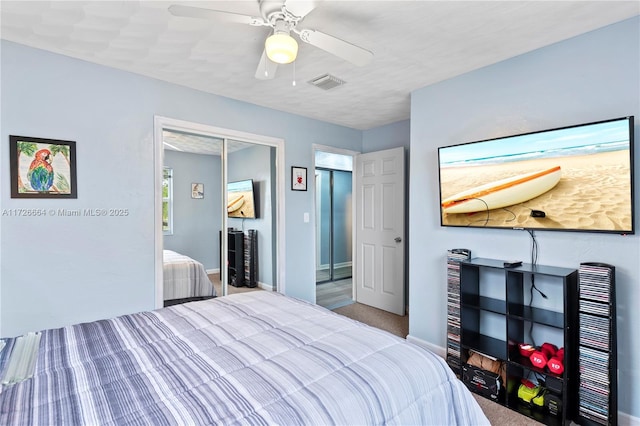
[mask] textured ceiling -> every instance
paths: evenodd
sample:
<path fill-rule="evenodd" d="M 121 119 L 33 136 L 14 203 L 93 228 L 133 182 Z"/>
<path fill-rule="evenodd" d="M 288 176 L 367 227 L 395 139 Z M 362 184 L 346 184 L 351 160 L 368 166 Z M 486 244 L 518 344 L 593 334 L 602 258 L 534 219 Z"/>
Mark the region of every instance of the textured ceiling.
<path fill-rule="evenodd" d="M 182 152 L 220 156 L 222 152 L 223 139 L 175 131 L 163 130 L 163 144 L 165 149 Z M 228 139 L 227 142 L 227 152 L 232 153 L 255 145 L 251 143 Z"/>
<path fill-rule="evenodd" d="M 33 1 L 2 1 L 0 5 L 1 24 L 0 34 L 3 39 L 267 107 L 358 129 L 367 129 L 409 118 L 411 91 L 640 14 L 640 1 L 624 1 L 323 1 L 300 23 L 299 28 L 316 29 L 370 50 L 375 54 L 372 64 L 360 68 L 303 42 L 294 65 L 279 66 L 274 80 L 257 80 L 254 76 L 269 28 L 172 16 L 168 11 L 170 4 L 184 4 L 260 16 L 257 1 Z M 326 92 L 305 82 L 328 72 L 345 81 L 343 86 Z M 292 85 L 295 69 L 296 86 Z"/>

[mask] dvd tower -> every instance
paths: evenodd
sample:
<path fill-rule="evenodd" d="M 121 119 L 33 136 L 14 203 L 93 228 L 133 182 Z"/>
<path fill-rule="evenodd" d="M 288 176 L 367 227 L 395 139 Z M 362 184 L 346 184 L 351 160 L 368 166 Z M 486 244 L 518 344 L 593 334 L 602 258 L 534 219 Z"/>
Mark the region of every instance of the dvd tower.
<path fill-rule="evenodd" d="M 448 287 L 447 296 L 447 354 L 446 359 L 448 364 L 457 376 L 461 376 L 460 339 L 460 261 L 470 259 L 471 253 L 469 249 L 450 249 L 447 254 L 447 283 Z"/>
<path fill-rule="evenodd" d="M 617 425 L 617 354 L 615 284 L 615 268 L 610 265 L 598 263 L 581 263 L 579 270 L 579 335 L 578 364 L 579 368 L 578 419 L 579 424 L 598 425 Z"/>
<path fill-rule="evenodd" d="M 257 254 L 257 230 L 248 230 L 244 237 L 244 282 L 247 287 L 257 287 L 257 267 L 258 263 Z"/>

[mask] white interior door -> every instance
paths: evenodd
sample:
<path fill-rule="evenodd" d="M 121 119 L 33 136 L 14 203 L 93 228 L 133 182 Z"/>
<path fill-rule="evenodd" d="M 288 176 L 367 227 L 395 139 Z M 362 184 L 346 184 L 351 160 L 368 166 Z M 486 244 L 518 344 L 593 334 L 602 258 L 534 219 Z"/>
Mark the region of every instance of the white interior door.
<path fill-rule="evenodd" d="M 358 155 L 356 161 L 355 193 L 356 197 L 356 301 L 371 306 L 400 315 L 405 315 L 404 228 L 404 200 L 405 196 L 404 181 L 404 147 Z"/>

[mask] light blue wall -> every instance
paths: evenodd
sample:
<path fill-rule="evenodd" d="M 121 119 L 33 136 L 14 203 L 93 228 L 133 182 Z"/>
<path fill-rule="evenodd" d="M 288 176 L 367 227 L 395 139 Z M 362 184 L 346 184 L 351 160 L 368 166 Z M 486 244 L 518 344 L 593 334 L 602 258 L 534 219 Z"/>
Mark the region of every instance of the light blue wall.
<path fill-rule="evenodd" d="M 290 188 L 290 166 L 313 167 L 312 146 L 330 140 L 335 147 L 358 151 L 362 145 L 362 132 L 352 129 L 273 110 L 8 42 L 1 41 L 1 141 L 7 141 L 10 134 L 77 141 L 78 200 L 36 200 L 10 199 L 9 185 L 0 185 L 0 200 L 3 209 L 22 208 L 124 208 L 130 211 L 128 217 L 46 217 L 38 219 L 21 217 L 2 217 L 0 288 L 2 292 L 0 318 L 0 336 L 11 336 L 38 329 L 60 326 L 154 308 L 154 188 L 153 125 L 155 115 L 285 139 L 285 188 Z M 313 248 L 314 234 L 313 220 L 307 223 L 302 220 L 306 211 L 313 217 L 313 191 L 285 191 L 286 237 L 284 263 L 287 294 L 311 301 L 315 300 Z M 9 168 L 2 164 L 0 182 L 9 181 Z"/>
<path fill-rule="evenodd" d="M 378 151 L 402 146 L 409 149 L 410 145 L 410 120 L 404 120 L 363 131 L 363 153 Z"/>
<path fill-rule="evenodd" d="M 437 147 L 447 145 L 630 115 L 636 116 L 635 139 L 636 226 L 640 226 L 638 202 L 639 173 L 640 63 L 640 18 L 634 18 L 413 92 L 411 110 L 411 203 L 410 286 L 411 302 L 410 335 L 445 348 L 446 330 L 446 249 L 458 247 L 470 248 L 474 256 L 502 259 L 529 259 L 530 239 L 525 231 L 452 228 L 439 227 Z M 536 233 L 540 249 L 539 263 L 577 268 L 582 261 L 598 261 L 615 265 L 617 274 L 619 409 L 636 417 L 640 416 L 640 320 L 640 236 L 540 231 Z"/>
<path fill-rule="evenodd" d="M 163 247 L 188 256 L 202 263 L 207 270 L 218 269 L 220 264 L 219 235 L 222 221 L 221 214 L 222 209 L 221 196 L 221 161 L 219 156 L 196 154 L 164 150 L 164 165 L 173 169 L 173 235 L 163 235 Z M 191 183 L 204 183 L 204 198 L 200 199 L 191 198 Z"/>

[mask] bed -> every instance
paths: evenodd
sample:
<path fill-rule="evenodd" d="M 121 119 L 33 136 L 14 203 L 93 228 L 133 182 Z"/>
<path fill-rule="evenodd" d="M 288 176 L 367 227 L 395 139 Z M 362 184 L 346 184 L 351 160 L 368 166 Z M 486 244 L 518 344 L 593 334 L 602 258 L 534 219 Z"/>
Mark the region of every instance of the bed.
<path fill-rule="evenodd" d="M 115 425 L 146 424 L 160 425 L 193 424 L 365 425 L 383 424 L 489 425 L 488 421 L 470 392 L 453 374 L 440 357 L 403 339 L 303 301 L 271 292 L 258 291 L 236 294 L 42 332 L 33 377 L 24 381 L 3 387 L 0 396 L 0 424 L 111 424 Z M 0 368 L 4 369 L 15 338 L 8 339 L 0 358 Z"/>
<path fill-rule="evenodd" d="M 163 250 L 163 301 L 171 300 L 204 297 L 211 297 L 216 295 L 215 288 L 209 279 L 205 270 L 203 264 L 185 255 L 169 250 Z"/>

